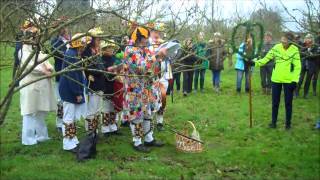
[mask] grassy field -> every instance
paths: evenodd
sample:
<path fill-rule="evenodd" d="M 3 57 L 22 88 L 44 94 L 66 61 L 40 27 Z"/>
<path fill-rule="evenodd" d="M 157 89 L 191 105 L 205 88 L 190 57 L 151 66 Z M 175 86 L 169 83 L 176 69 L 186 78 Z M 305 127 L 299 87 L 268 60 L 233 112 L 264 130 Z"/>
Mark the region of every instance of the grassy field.
<path fill-rule="evenodd" d="M 271 119 L 271 97 L 260 94 L 260 86 L 259 71 L 255 70 L 253 77 L 253 105 L 254 127 L 249 129 L 248 95 L 244 93 L 238 95 L 235 91 L 235 72 L 232 68 L 228 68 L 222 72 L 222 91 L 219 95 L 214 92 L 211 85 L 211 73 L 207 71 L 204 93 L 192 94 L 186 98 L 176 92 L 174 102 L 169 104 L 165 116 L 165 121 L 181 130 L 185 121 L 190 120 L 194 122 L 205 144 L 203 153 L 196 154 L 190 154 L 179 152 L 175 149 L 175 141 L 174 134 L 167 130 L 163 132 L 154 132 L 157 138 L 162 140 L 167 144 L 163 148 L 153 149 L 150 154 L 143 154 L 134 151 L 131 146 L 131 136 L 128 128 L 121 128 L 125 136 L 117 137 L 112 137 L 108 142 L 101 138 L 97 146 L 98 152 L 96 159 L 81 163 L 76 162 L 75 156 L 62 150 L 62 144 L 61 135 L 55 130 L 55 114 L 51 113 L 47 119 L 51 140 L 34 146 L 21 146 L 21 129 L 22 121 L 19 108 L 19 94 L 15 95 L 7 117 L 1 128 L 0 160 L 1 180 L 13 180 L 57 179 L 61 180 L 76 179 L 287 179 L 316 180 L 320 178 L 320 143 L 319 132 L 313 128 L 316 121 L 319 117 L 319 102 L 318 97 L 312 97 L 306 100 L 301 98 L 294 100 L 292 129 L 288 131 L 284 130 L 284 108 L 283 97 L 280 107 L 278 128 L 274 130 L 266 128 Z M 1 69 L 1 96 L 3 96 L 7 88 L 11 74 L 10 69 Z M 80 137 L 84 135 L 84 121 L 78 124 L 81 128 Z"/>

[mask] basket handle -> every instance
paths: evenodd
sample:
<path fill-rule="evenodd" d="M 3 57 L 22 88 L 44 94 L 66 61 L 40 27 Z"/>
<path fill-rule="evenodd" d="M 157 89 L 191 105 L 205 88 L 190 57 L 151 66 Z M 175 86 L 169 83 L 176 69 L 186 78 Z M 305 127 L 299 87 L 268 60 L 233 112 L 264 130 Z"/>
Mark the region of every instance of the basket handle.
<path fill-rule="evenodd" d="M 187 121 L 190 125 L 191 123 L 191 127 L 192 126 L 194 131 L 196 131 L 196 127 L 195 126 L 191 121 Z"/>
<path fill-rule="evenodd" d="M 193 130 L 197 131 L 196 130 L 196 129 L 195 125 L 190 121 L 188 121 L 184 123 L 184 129 L 183 130 L 184 134 L 187 134 L 185 135 L 189 134 L 188 131 L 187 124 L 189 124 L 192 126 Z M 187 122 L 188 122 L 189 123 L 187 123 Z"/>

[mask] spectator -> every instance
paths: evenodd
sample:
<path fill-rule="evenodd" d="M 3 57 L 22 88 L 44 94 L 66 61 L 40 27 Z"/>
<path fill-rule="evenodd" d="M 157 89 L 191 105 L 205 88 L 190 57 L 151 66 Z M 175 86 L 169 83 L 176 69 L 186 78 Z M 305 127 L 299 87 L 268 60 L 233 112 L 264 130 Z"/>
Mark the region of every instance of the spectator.
<path fill-rule="evenodd" d="M 193 50 L 192 39 L 186 39 L 184 43 L 184 52 L 183 54 L 181 63 L 183 64 L 184 68 L 183 67 L 184 72 L 183 73 L 183 92 L 184 96 L 187 96 L 187 94 L 192 92 L 193 73 L 194 72 L 193 67 L 194 64 L 196 60 L 195 56 L 193 55 L 194 51 Z"/>
<path fill-rule="evenodd" d="M 319 47 L 315 46 L 313 36 L 310 34 L 309 34 L 305 37 L 306 41 L 306 57 L 305 55 L 307 73 L 306 80 L 304 86 L 304 98 L 307 98 L 310 85 L 311 81 L 313 77 L 318 78 L 315 76 L 318 76 L 317 73 L 319 70 L 319 62 L 316 61 L 319 59 L 319 55 L 318 48 Z M 314 95 L 316 91 L 314 88 Z"/>
<path fill-rule="evenodd" d="M 198 41 L 195 45 L 194 50 L 195 48 L 196 58 L 197 59 L 196 63 L 198 66 L 194 72 L 195 73 L 194 78 L 194 92 L 197 92 L 198 88 L 198 82 L 200 76 L 200 91 L 203 92 L 204 87 L 205 73 L 207 68 L 208 70 L 209 63 L 206 56 L 207 56 L 207 46 L 205 42 L 204 41 L 204 33 L 202 32 L 200 32 L 198 37 Z"/>
<path fill-rule="evenodd" d="M 225 48 L 223 42 L 223 38 L 222 40 L 221 35 L 219 32 L 215 32 L 217 33 L 214 33 L 214 39 L 210 41 L 209 42 L 208 58 L 210 63 L 208 64 L 210 65 L 209 68 L 212 72 L 212 81 L 214 89 L 217 93 L 220 92 L 220 78 L 221 70 L 225 69 L 223 64 L 227 54 L 227 52 Z"/>
<path fill-rule="evenodd" d="M 295 43 L 298 48 L 300 53 L 301 65 L 301 71 L 298 84 L 297 83 L 297 87 L 295 91 L 295 96 L 297 97 L 299 96 L 299 92 L 302 85 L 306 76 L 307 70 L 306 58 L 307 52 L 308 47 L 307 49 L 309 39 L 304 39 L 304 40 L 303 44 L 302 42 L 296 38 L 301 36 L 296 36 Z"/>
<path fill-rule="evenodd" d="M 260 69 L 261 85 L 263 94 L 268 94 L 268 96 L 271 92 L 271 77 L 274 66 L 274 60 L 270 60 L 265 66 L 260 67 Z M 271 32 L 266 32 L 264 38 L 265 43 L 263 44 L 262 53 L 262 57 L 264 57 L 274 45 L 272 42 L 272 36 Z"/>

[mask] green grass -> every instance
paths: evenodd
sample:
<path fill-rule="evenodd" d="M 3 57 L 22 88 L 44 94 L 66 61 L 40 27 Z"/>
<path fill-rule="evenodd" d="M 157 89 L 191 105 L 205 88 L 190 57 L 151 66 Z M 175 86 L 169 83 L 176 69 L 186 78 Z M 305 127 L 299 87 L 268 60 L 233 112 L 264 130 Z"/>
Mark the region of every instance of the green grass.
<path fill-rule="evenodd" d="M 253 77 L 253 105 L 254 127 L 249 129 L 248 96 L 244 93 L 238 96 L 235 92 L 235 71 L 231 68 L 226 68 L 222 74 L 222 91 L 220 95 L 215 94 L 211 87 L 211 73 L 207 70 L 204 94 L 192 94 L 186 98 L 176 92 L 173 104 L 169 102 L 165 117 L 166 122 L 182 130 L 185 121 L 190 120 L 194 122 L 205 144 L 203 152 L 198 154 L 189 154 L 176 151 L 174 135 L 169 131 L 155 132 L 155 136 L 166 143 L 165 147 L 152 150 L 151 154 L 143 154 L 135 152 L 131 146 L 131 136 L 128 128 L 120 129 L 125 135 L 121 137 L 114 137 L 107 142 L 101 138 L 97 146 L 98 152 L 96 159 L 81 163 L 76 162 L 74 155 L 63 151 L 61 136 L 55 129 L 55 116 L 52 112 L 47 119 L 49 134 L 52 140 L 33 146 L 21 146 L 21 119 L 19 107 L 19 94 L 15 95 L 7 117 L 1 128 L 0 160 L 1 180 L 8 179 L 12 180 L 19 179 L 27 180 L 44 179 L 175 179 L 290 179 L 316 180 L 320 178 L 320 146 L 319 131 L 312 129 L 319 115 L 319 100 L 315 97 L 306 100 L 300 98 L 294 100 L 292 130 L 288 131 L 284 130 L 284 106 L 282 97 L 280 107 L 278 129 L 272 130 L 267 128 L 271 115 L 271 97 L 260 94 L 260 86 L 259 71 L 255 70 Z M 1 97 L 5 94 L 11 75 L 10 69 L 1 69 Z M 80 122 L 80 136 L 84 135 L 84 123 Z"/>

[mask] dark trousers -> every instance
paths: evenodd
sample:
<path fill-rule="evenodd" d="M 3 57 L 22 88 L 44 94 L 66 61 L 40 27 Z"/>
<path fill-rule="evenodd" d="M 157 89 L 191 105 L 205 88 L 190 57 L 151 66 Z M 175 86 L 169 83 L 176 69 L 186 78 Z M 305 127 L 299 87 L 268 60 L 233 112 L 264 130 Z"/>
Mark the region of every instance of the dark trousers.
<path fill-rule="evenodd" d="M 311 82 L 312 79 L 313 83 L 313 93 L 316 94 L 316 88 L 319 71 L 319 68 L 315 62 L 309 62 L 309 66 L 307 72 L 307 74 L 304 86 L 304 96 L 306 97 L 308 95 L 309 89 Z"/>
<path fill-rule="evenodd" d="M 320 70 L 320 68 L 318 68 L 312 79 L 313 83 L 312 81 L 313 87 L 313 91 L 314 95 L 316 95 L 317 83 Z"/>
<path fill-rule="evenodd" d="M 282 88 L 283 86 L 284 92 L 285 107 L 286 113 L 286 126 L 290 126 L 291 125 L 292 111 L 292 106 L 293 94 L 295 87 L 296 86 L 290 83 L 272 83 L 272 123 L 275 124 L 277 123 L 278 112 L 280 101 L 281 94 Z"/>
<path fill-rule="evenodd" d="M 271 89 L 271 78 L 273 67 L 273 66 L 266 65 L 268 66 L 264 66 L 260 68 L 261 85 L 262 88 L 266 88 Z"/>
<path fill-rule="evenodd" d="M 200 75 L 200 90 L 203 90 L 204 86 L 204 81 L 206 69 L 197 69 L 196 71 L 195 69 L 194 80 L 194 90 L 197 90 L 198 88 L 198 81 Z"/>
<path fill-rule="evenodd" d="M 187 71 L 183 72 L 183 92 L 186 93 L 191 93 L 192 91 L 193 74 L 193 70 L 189 71 Z"/>
<path fill-rule="evenodd" d="M 303 83 L 307 70 L 305 63 L 306 62 L 302 62 L 301 70 L 298 84 L 297 85 L 296 93 L 298 96 L 299 92 L 299 91 Z"/>
<path fill-rule="evenodd" d="M 179 73 L 174 73 L 173 76 L 173 84 L 176 83 L 176 87 L 177 91 L 180 91 L 181 83 L 180 82 L 181 72 L 177 72 Z"/>

